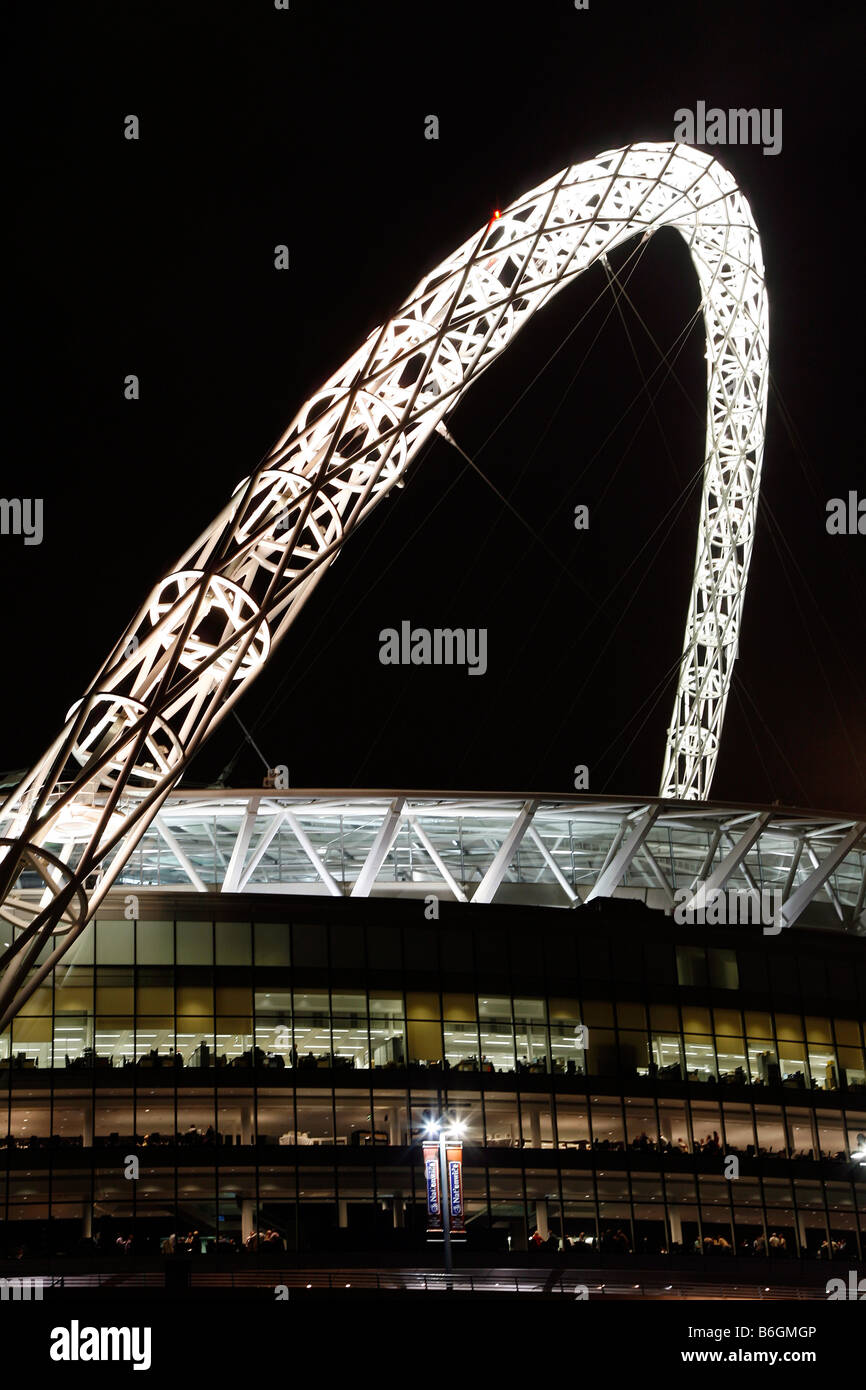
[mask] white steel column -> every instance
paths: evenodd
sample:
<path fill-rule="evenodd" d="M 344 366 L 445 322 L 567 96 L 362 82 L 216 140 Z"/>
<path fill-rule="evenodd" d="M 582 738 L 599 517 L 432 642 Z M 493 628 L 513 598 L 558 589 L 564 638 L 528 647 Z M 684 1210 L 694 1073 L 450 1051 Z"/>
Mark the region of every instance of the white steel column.
<path fill-rule="evenodd" d="M 246 855 L 253 834 L 260 798 L 254 795 L 250 799 L 240 824 L 238 833 L 224 878 L 221 891 L 227 893 L 237 891 Z"/>
<path fill-rule="evenodd" d="M 635 855 L 642 846 L 658 817 L 661 808 L 657 805 L 649 808 L 636 820 L 631 834 L 608 865 L 602 872 L 587 897 L 587 903 L 598 897 L 610 897 L 628 869 Z"/>
<path fill-rule="evenodd" d="M 492 901 L 506 873 L 514 855 L 530 824 L 538 803 L 531 800 L 526 802 L 512 824 L 492 863 L 477 888 L 472 898 L 473 903 L 488 903 Z"/>
<path fill-rule="evenodd" d="M 405 797 L 401 796 L 392 802 L 375 837 L 367 858 L 351 891 L 351 897 L 365 897 L 369 895 L 383 862 L 390 850 L 399 827 L 403 807 L 405 803 Z"/>
<path fill-rule="evenodd" d="M 866 820 L 854 824 L 848 834 L 838 842 L 788 900 L 782 905 L 781 916 L 783 927 L 790 927 L 799 917 L 817 892 L 826 882 L 838 864 L 866 832 Z"/>

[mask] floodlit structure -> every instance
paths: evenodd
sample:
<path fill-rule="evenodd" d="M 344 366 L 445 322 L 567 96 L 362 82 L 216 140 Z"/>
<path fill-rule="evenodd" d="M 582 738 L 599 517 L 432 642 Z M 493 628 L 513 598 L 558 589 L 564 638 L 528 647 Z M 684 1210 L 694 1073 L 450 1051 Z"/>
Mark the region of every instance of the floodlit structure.
<path fill-rule="evenodd" d="M 393 317 L 371 336 L 303 407 L 255 473 L 241 482 L 215 521 L 149 595 L 47 751 L 0 809 L 0 903 L 14 936 L 0 958 L 0 1027 L 5 1025 L 83 931 L 201 744 L 257 675 L 351 533 L 405 475 L 425 440 L 445 423 L 468 387 L 501 354 L 532 314 L 586 269 L 629 239 L 672 226 L 686 239 L 701 288 L 708 366 L 707 435 L 701 517 L 679 678 L 660 787 L 664 798 L 705 799 L 711 784 L 734 661 L 754 533 L 764 436 L 768 363 L 768 322 L 760 242 L 747 202 L 732 176 L 713 158 L 677 143 L 640 143 L 573 165 L 517 200 L 422 279 Z"/>
<path fill-rule="evenodd" d="M 782 925 L 858 934 L 866 931 L 866 821 L 782 808 L 581 795 L 526 798 L 493 793 L 456 796 L 436 792 L 223 790 L 174 791 L 115 881 L 115 893 L 226 895 L 425 899 L 432 894 L 445 901 L 569 908 L 602 898 L 634 899 L 669 913 L 687 890 L 776 894 Z"/>

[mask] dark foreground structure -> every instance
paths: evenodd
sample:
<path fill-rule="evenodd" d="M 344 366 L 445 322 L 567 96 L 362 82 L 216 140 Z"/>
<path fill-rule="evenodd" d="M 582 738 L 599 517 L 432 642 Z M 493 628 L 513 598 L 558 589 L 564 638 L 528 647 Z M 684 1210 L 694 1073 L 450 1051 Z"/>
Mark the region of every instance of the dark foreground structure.
<path fill-rule="evenodd" d="M 545 1278 L 622 1286 L 671 1296 L 693 1281 L 725 1298 L 736 1285 L 816 1287 L 862 1260 L 866 1212 L 866 1069 L 864 1065 L 866 962 L 860 934 L 817 922 L 770 934 L 756 925 L 691 926 L 625 897 L 599 899 L 568 910 L 529 901 L 467 906 L 430 895 L 350 897 L 138 888 L 120 889 L 84 944 L 14 1020 L 1 1065 L 3 1273 L 64 1269 L 94 1283 L 110 1268 L 161 1288 L 267 1282 L 279 1267 L 311 1272 L 303 1287 L 355 1281 L 356 1287 L 418 1287 L 441 1266 L 441 1247 L 429 1246 L 420 1144 L 426 1119 L 448 1115 L 463 1121 L 467 1241 L 454 1253 L 467 1278 Z"/>

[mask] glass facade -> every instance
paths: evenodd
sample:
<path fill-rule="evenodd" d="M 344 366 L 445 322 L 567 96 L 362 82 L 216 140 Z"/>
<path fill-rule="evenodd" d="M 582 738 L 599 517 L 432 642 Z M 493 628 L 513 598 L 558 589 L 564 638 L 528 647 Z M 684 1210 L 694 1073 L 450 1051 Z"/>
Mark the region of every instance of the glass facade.
<path fill-rule="evenodd" d="M 426 1118 L 448 1112 L 464 1122 L 466 1215 L 470 1241 L 477 1249 L 524 1251 L 534 1246 L 640 1255 L 732 1253 L 817 1258 L 862 1254 L 866 1214 L 866 1114 L 861 943 L 839 939 L 822 953 L 810 933 L 781 943 L 744 934 L 699 946 L 647 929 L 614 904 L 592 921 L 543 912 L 488 909 L 472 923 L 462 908 L 429 925 L 415 903 L 297 907 L 282 921 L 233 921 L 221 902 L 210 919 L 99 920 L 0 1039 L 0 1208 L 7 1246 L 69 1252 L 132 1235 L 136 1250 L 152 1253 L 187 1231 L 205 1248 L 232 1250 L 268 1226 L 284 1250 L 409 1248 L 424 1240 L 426 1209 L 419 1145 Z M 137 1179 L 125 1174 L 130 1154 L 140 1161 Z"/>
<path fill-rule="evenodd" d="M 641 1078 L 756 1087 L 781 1085 L 791 1090 L 866 1093 L 863 1026 L 858 1019 L 728 1007 L 712 1009 L 688 1004 L 647 1005 L 583 997 L 553 998 L 402 990 L 259 988 L 253 983 L 226 985 L 188 979 L 184 969 L 72 966 L 55 983 L 36 992 L 0 1040 L 0 1068 L 18 1070 L 196 1070 L 214 1068 L 377 1070 L 403 1068 L 463 1073 Z"/>

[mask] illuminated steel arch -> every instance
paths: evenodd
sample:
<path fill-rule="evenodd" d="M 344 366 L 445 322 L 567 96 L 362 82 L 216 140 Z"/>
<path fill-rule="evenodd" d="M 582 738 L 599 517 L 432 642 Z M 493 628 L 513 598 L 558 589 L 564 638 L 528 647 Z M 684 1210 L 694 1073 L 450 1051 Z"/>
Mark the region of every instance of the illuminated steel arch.
<path fill-rule="evenodd" d="M 707 341 L 708 397 L 704 482 L 694 577 L 661 788 L 662 796 L 705 799 L 710 786 L 734 660 L 753 539 L 764 438 L 768 363 L 767 305 L 759 237 L 747 202 L 730 173 L 704 153 L 676 143 L 639 143 L 570 167 L 512 203 L 422 280 L 401 306 L 305 404 L 256 472 L 240 483 L 223 511 L 147 598 L 46 753 L 0 808 L 0 914 L 13 926 L 13 940 L 0 959 L 0 1028 L 81 932 L 198 747 L 258 674 L 350 534 L 403 476 L 420 447 L 538 308 L 606 253 L 635 236 L 674 226 L 686 240 L 699 279 Z"/>

